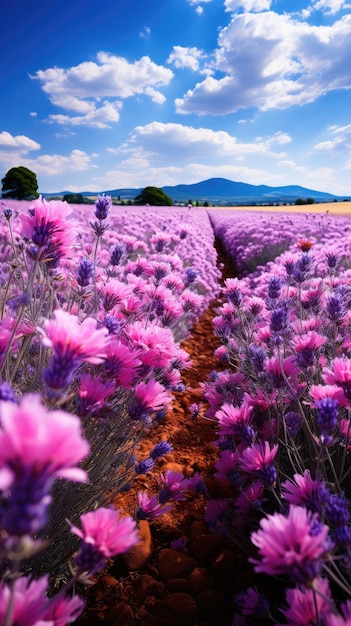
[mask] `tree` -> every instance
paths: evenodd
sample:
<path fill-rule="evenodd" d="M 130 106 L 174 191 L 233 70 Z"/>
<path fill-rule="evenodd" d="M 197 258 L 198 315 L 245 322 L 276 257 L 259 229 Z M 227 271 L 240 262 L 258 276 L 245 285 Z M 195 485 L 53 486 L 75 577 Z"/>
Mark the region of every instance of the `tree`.
<path fill-rule="evenodd" d="M 36 174 L 23 166 L 19 166 L 10 169 L 2 180 L 2 194 L 3 198 L 12 198 L 20 200 L 29 199 L 34 199 L 38 197 L 38 184 Z"/>
<path fill-rule="evenodd" d="M 92 200 L 89 199 L 83 196 L 82 194 L 78 193 L 71 193 L 69 194 L 65 194 L 63 197 L 63 201 L 66 201 L 67 203 L 78 204 L 93 204 Z"/>
<path fill-rule="evenodd" d="M 140 194 L 135 198 L 135 204 L 140 205 L 144 205 L 148 204 L 152 206 L 172 206 L 173 202 L 171 198 L 166 194 L 164 193 L 162 189 L 156 187 L 148 186 L 142 190 Z"/>

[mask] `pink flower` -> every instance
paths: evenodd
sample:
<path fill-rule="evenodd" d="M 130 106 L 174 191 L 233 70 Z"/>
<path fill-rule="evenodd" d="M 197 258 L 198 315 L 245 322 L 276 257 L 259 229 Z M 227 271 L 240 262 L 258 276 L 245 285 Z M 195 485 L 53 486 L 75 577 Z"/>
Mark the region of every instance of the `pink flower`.
<path fill-rule="evenodd" d="M 41 262 L 45 262 L 48 266 L 55 268 L 62 257 L 70 254 L 75 244 L 77 229 L 76 221 L 72 219 L 67 219 L 71 214 L 71 208 L 66 202 L 56 201 L 47 202 L 40 197 L 38 200 L 34 201 L 27 215 L 19 215 L 22 222 L 23 235 L 29 239 L 31 239 L 39 251 L 37 257 Z"/>
<path fill-rule="evenodd" d="M 18 476 L 28 473 L 38 476 L 46 475 L 52 479 L 59 478 L 82 482 L 87 480 L 86 472 L 74 466 L 86 457 L 89 451 L 89 443 L 82 438 L 80 421 L 76 416 L 61 410 L 48 411 L 41 401 L 39 395 L 29 394 L 21 399 L 19 405 L 11 402 L 0 402 L 1 425 L 0 438 L 0 488 L 5 490 L 12 485 Z"/>
<path fill-rule="evenodd" d="M 344 394 L 342 390 L 339 386 L 332 384 L 328 384 L 324 385 L 318 384 L 320 385 L 312 385 L 309 390 L 309 393 L 313 399 L 312 407 L 315 407 L 315 403 L 319 400 L 326 398 L 330 398 L 337 401 L 341 406 L 347 406 L 347 401 Z"/>
<path fill-rule="evenodd" d="M 299 506 L 291 505 L 288 516 L 276 513 L 260 521 L 261 529 L 251 534 L 251 541 L 258 549 L 261 560 L 251 560 L 257 573 L 266 573 L 272 576 L 287 574 L 296 582 L 302 583 L 313 580 L 319 571 L 326 549 L 326 542 L 328 531 L 328 527 L 317 522 L 318 516 Z"/>
<path fill-rule="evenodd" d="M 133 289 L 131 285 L 123 283 L 116 279 L 112 278 L 105 284 L 101 283 L 100 282 L 97 286 L 99 292 L 102 296 L 102 304 L 105 311 L 109 311 L 113 309 L 116 305 L 122 306 L 128 299 L 132 293 Z"/>
<path fill-rule="evenodd" d="M 43 338 L 43 345 L 52 348 L 55 354 L 61 356 L 65 356 L 79 362 L 87 362 L 95 364 L 101 363 L 106 357 L 106 347 L 108 343 L 108 331 L 106 327 L 98 328 L 96 320 L 92 318 L 87 318 L 80 322 L 79 318 L 61 309 L 54 310 L 54 319 L 44 321 L 44 329 L 38 328 Z"/>
<path fill-rule="evenodd" d="M 278 444 L 274 445 L 271 450 L 268 441 L 260 441 L 260 442 L 244 449 L 239 463 L 241 469 L 247 472 L 254 472 L 259 471 L 268 467 L 271 465 L 278 451 Z"/>
<path fill-rule="evenodd" d="M 282 489 L 285 498 L 289 503 L 291 505 L 300 505 L 306 506 L 311 510 L 318 511 L 324 503 L 325 506 L 327 496 L 325 483 L 318 480 L 312 479 L 310 472 L 307 468 L 303 475 L 299 474 L 293 474 L 294 482 L 288 480 L 282 483 Z"/>
<path fill-rule="evenodd" d="M 173 335 L 170 329 L 161 327 L 151 323 L 147 326 L 140 322 L 136 322 L 128 331 L 129 338 L 134 345 L 140 349 L 140 360 L 146 365 L 159 368 L 169 366 L 174 355 L 175 345 Z"/>
<path fill-rule="evenodd" d="M 81 614 L 84 608 L 84 601 L 79 596 L 67 597 L 61 596 L 58 594 L 52 598 L 49 602 L 45 617 L 46 617 L 45 626 L 52 623 L 55 626 L 66 626 L 69 624 L 74 622 Z"/>
<path fill-rule="evenodd" d="M 131 403 L 129 410 L 132 419 L 142 419 L 148 416 L 152 411 L 159 410 L 165 407 L 168 407 L 171 401 L 170 395 L 158 381 L 152 379 L 148 382 L 140 382 L 135 386 L 135 390 L 134 398 Z"/>
<path fill-rule="evenodd" d="M 80 420 L 75 416 L 60 410 L 48 411 L 41 403 L 39 396 L 35 395 L 24 396 L 19 405 L 12 402 L 0 402 L 0 411 L 2 428 L 0 432 L 0 487 L 7 499 L 4 526 L 9 534 L 20 536 L 38 532 L 47 522 L 48 508 L 51 501 L 50 490 L 56 478 L 63 478 L 74 481 L 83 482 L 87 480 L 86 472 L 75 466 L 89 453 L 89 443 L 82 438 Z"/>
<path fill-rule="evenodd" d="M 132 386 L 137 376 L 138 369 L 141 364 L 140 355 L 140 350 L 133 347 L 128 347 L 115 338 L 106 346 L 106 353 L 107 357 L 104 365 L 106 373 L 108 377 L 114 379 L 117 385 L 128 388 Z"/>
<path fill-rule="evenodd" d="M 140 541 L 135 521 L 129 516 L 120 516 L 120 511 L 113 508 L 114 507 L 107 508 L 102 507 L 94 511 L 81 515 L 81 529 L 71 525 L 71 532 L 81 538 L 84 543 L 92 547 L 101 555 L 106 558 L 110 558 L 126 552 Z M 75 560 L 79 559 L 79 553 Z"/>
<path fill-rule="evenodd" d="M 171 510 L 172 506 L 171 504 L 165 505 L 160 503 L 155 495 L 150 497 L 146 492 L 138 492 L 138 501 L 139 507 L 136 515 L 138 520 L 145 520 L 147 519 L 152 520 L 157 518 Z"/>
<path fill-rule="evenodd" d="M 235 407 L 228 403 L 224 403 L 220 410 L 216 412 L 215 416 L 219 423 L 220 433 L 224 435 L 229 435 L 236 434 L 238 426 L 248 426 L 253 407 L 245 402 L 239 407 Z"/>
<path fill-rule="evenodd" d="M 245 519 L 248 513 L 253 510 L 259 510 L 261 507 L 263 502 L 264 486 L 261 481 L 254 481 L 235 499 L 235 507 L 238 519 L 242 518 Z"/>
<path fill-rule="evenodd" d="M 351 359 L 344 357 L 337 357 L 331 362 L 331 367 L 327 367 L 323 369 L 322 375 L 323 379 L 326 383 L 331 385 L 335 385 L 342 388 L 346 398 L 350 401 L 351 399 Z"/>
<path fill-rule="evenodd" d="M 281 610 L 290 626 L 308 626 L 319 623 L 322 615 L 324 623 L 329 625 L 328 616 L 332 613 L 333 605 L 328 580 L 317 578 L 313 584 L 313 588 L 301 589 L 288 589 L 286 593 L 286 600 L 288 605 L 288 609 L 281 609 Z"/>
<path fill-rule="evenodd" d="M 163 504 L 170 501 L 179 501 L 187 499 L 183 492 L 193 488 L 198 478 L 198 474 L 189 479 L 185 478 L 182 472 L 176 472 L 168 469 L 165 474 L 161 475 L 162 486 L 159 495 L 159 501 Z"/>
<path fill-rule="evenodd" d="M 98 377 L 96 378 L 89 374 L 83 374 L 80 379 L 80 384 L 78 393 L 80 398 L 80 415 L 84 414 L 103 407 L 106 399 L 115 391 L 115 385 L 113 382 L 105 381 Z"/>
<path fill-rule="evenodd" d="M 38 580 L 31 580 L 26 577 L 20 577 L 14 580 L 12 590 L 6 584 L 2 583 L 0 587 L 0 623 L 5 625 L 7 608 L 11 599 L 11 594 L 13 594 L 13 608 L 11 624 L 16 624 L 16 626 L 37 626 L 37 624 L 48 624 L 48 626 L 55 626 L 53 621 L 46 622 L 47 601 L 45 597 L 48 587 L 48 574 Z"/>

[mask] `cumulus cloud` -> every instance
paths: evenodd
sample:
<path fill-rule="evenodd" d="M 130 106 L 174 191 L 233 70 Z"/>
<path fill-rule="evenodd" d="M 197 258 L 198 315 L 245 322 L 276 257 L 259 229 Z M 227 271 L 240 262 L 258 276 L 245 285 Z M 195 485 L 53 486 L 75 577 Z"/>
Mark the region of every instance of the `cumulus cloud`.
<path fill-rule="evenodd" d="M 14 136 L 5 130 L 0 133 L 0 150 L 4 149 L 9 150 L 14 150 L 24 154 L 32 150 L 37 150 L 41 148 L 40 144 L 24 135 L 20 135 Z"/>
<path fill-rule="evenodd" d="M 62 172 L 71 173 L 86 170 L 94 166 L 91 162 L 90 156 L 86 152 L 76 149 L 66 156 L 57 154 L 49 155 L 40 155 L 36 158 L 31 159 L 21 157 L 21 165 L 25 166 L 34 171 L 39 175 L 50 176 L 61 176 Z M 18 165 L 18 156 L 9 154 L 0 150 L 0 162 L 4 168 L 10 168 Z"/>
<path fill-rule="evenodd" d="M 351 8 L 351 4 L 350 4 L 344 0 L 318 0 L 313 3 L 312 8 L 315 10 L 319 10 L 328 15 L 334 15 L 338 12 L 343 9 L 347 9 Z"/>
<path fill-rule="evenodd" d="M 111 122 L 113 123 L 119 121 L 119 109 L 121 108 L 121 104 L 117 102 L 117 103 L 104 102 L 101 107 L 97 107 L 92 102 L 84 115 L 72 116 L 61 114 L 53 114 L 49 115 L 48 122 L 74 126 L 87 126 L 101 128 L 105 128 L 109 127 Z"/>
<path fill-rule="evenodd" d="M 230 24 L 220 31 L 216 53 L 216 60 L 212 63 L 213 75 L 208 76 L 186 92 L 182 98 L 175 99 L 176 111 L 181 114 L 191 113 L 216 115 L 233 113 L 243 108 L 255 107 L 263 111 L 276 108 L 285 109 L 295 105 L 303 105 L 311 102 L 333 90 L 351 88 L 351 67 L 349 61 L 351 54 L 351 40 L 349 34 L 351 26 L 351 15 L 349 14 L 329 26 L 315 26 L 286 14 L 278 14 L 271 11 L 264 11 L 255 13 L 244 12 L 233 15 Z"/>
<path fill-rule="evenodd" d="M 167 59 L 167 63 L 172 64 L 177 68 L 185 68 L 190 69 L 194 71 L 198 71 L 200 66 L 199 64 L 199 60 L 204 57 L 204 52 L 194 47 L 173 46 L 173 50 Z"/>
<path fill-rule="evenodd" d="M 271 0 L 225 0 L 225 7 L 227 11 L 234 12 L 241 8 L 248 12 L 258 12 L 270 9 L 271 5 Z"/>
<path fill-rule="evenodd" d="M 172 154 L 172 161 L 185 163 L 197 159 L 210 162 L 215 159 L 224 160 L 230 157 L 239 159 L 246 155 L 269 155 L 275 157 L 281 157 L 281 153 L 275 153 L 272 149 L 272 145 L 285 143 L 289 141 L 288 135 L 281 133 L 277 133 L 273 136 L 265 139 L 259 137 L 256 141 L 249 143 L 240 142 L 226 131 L 214 131 L 208 128 L 198 128 L 172 123 L 153 122 L 144 126 L 137 126 L 133 131 L 130 138 L 121 149 L 125 151 L 142 150 L 143 154 L 151 155 L 154 161 L 166 159 Z"/>
<path fill-rule="evenodd" d="M 147 95 L 156 103 L 162 103 L 165 98 L 158 88 L 168 85 L 174 76 L 171 69 L 154 63 L 147 55 L 131 64 L 127 59 L 99 51 L 96 62 L 85 62 L 67 69 L 55 67 L 37 71 L 31 78 L 38 80 L 42 83 L 42 89 L 49 97 L 52 103 L 59 107 L 79 114 L 78 116 L 64 115 L 50 116 L 51 121 L 68 124 L 93 126 L 104 128 L 111 123 L 117 122 L 119 118 L 118 111 L 121 107 L 121 100 L 134 96 Z M 98 104 L 103 97 L 105 100 L 102 105 Z"/>

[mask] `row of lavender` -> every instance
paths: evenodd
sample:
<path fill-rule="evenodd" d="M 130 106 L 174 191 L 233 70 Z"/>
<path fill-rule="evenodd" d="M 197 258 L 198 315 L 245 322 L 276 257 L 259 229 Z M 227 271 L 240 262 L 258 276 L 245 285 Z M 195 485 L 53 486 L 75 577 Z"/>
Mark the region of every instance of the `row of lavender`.
<path fill-rule="evenodd" d="M 145 460 L 136 464 L 135 449 L 146 428 L 163 417 L 171 403 L 173 391 L 182 389 L 181 370 L 191 364 L 180 343 L 219 288 L 212 228 L 206 212 L 172 208 L 129 210 L 126 214 L 111 206 L 110 198 L 101 195 L 89 215 L 89 208 L 39 200 L 29 203 L 3 202 L 0 229 L 1 324 L 0 328 L 0 482 L 1 547 L 0 624 L 63 626 L 72 621 L 83 611 L 83 600 L 70 592 L 86 582 L 111 557 L 126 551 L 138 542 L 137 521 L 158 516 L 202 481 L 195 475 L 191 480 L 171 471 L 159 477 L 159 494 L 139 493 L 134 519 L 107 506 L 116 493 L 126 487 L 136 472 L 150 470 L 160 457 L 173 450 L 167 441 L 160 441 Z M 45 596 L 47 589 L 53 591 L 60 578 L 66 579 L 68 561 L 71 573 L 69 582 L 56 593 Z"/>
<path fill-rule="evenodd" d="M 227 278 L 224 292 L 225 300 L 214 321 L 214 328 L 223 345 L 215 353 L 228 364 L 224 372 L 213 372 L 210 380 L 203 384 L 204 395 L 209 404 L 208 416 L 218 423 L 219 460 L 216 466 L 216 476 L 227 484 L 229 497 L 207 504 L 207 521 L 215 530 L 223 532 L 249 552 L 255 571 L 270 577 L 274 584 L 265 584 L 266 594 L 259 587 L 251 588 L 236 597 L 235 626 L 258 622 L 261 617 L 269 622 L 295 625 L 344 626 L 351 623 L 351 464 L 351 281 L 351 233 L 349 219 L 324 215 L 255 214 L 209 211 L 215 232 L 238 267 L 240 278 Z"/>

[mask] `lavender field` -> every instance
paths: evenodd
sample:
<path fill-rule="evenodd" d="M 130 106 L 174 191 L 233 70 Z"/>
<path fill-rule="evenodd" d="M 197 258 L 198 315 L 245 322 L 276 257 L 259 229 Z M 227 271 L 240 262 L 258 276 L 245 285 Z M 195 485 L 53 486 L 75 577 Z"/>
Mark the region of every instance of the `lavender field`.
<path fill-rule="evenodd" d="M 351 529 L 350 518 L 351 480 L 351 223 L 348 216 L 325 212 L 292 213 L 168 207 L 114 207 L 107 196 L 99 196 L 94 206 L 70 205 L 57 201 L 1 201 L 0 441 L 1 547 L 0 624 L 7 626 L 62 626 L 74 622 L 84 610 L 83 590 L 110 559 L 129 550 L 139 542 L 138 526 L 142 520 L 154 521 L 196 491 L 206 500 L 205 520 L 211 530 L 243 549 L 255 573 L 269 576 L 280 592 L 273 604 L 258 586 L 248 588 L 233 599 L 232 626 L 260 623 L 335 626 L 351 624 Z M 158 493 L 138 492 L 134 515 L 112 508 L 113 495 L 127 488 L 137 474 L 157 472 L 157 460 L 173 451 L 171 443 L 161 438 L 146 459 L 136 461 L 137 444 L 172 407 L 173 394 L 183 392 L 182 371 L 190 366 L 189 356 L 181 345 L 215 297 L 220 303 L 212 328 L 221 345 L 216 351 L 219 367 L 201 384 L 206 417 L 217 425 L 215 477 L 227 487 L 228 498 L 209 498 L 200 472 L 188 477 L 171 470 L 158 476 Z M 221 270 L 214 243 L 223 247 L 237 270 L 220 288 Z M 195 418 L 200 407 L 191 405 L 188 413 Z"/>

